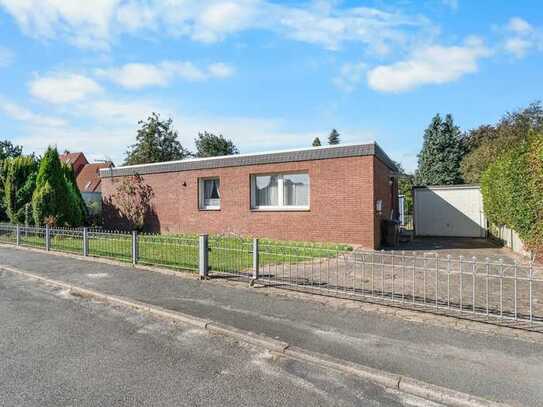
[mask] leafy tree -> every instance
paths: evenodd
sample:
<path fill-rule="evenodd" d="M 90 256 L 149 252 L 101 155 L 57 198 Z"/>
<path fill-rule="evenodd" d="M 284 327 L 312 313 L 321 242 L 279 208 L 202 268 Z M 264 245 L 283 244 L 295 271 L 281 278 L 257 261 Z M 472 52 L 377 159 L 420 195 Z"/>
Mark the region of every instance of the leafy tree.
<path fill-rule="evenodd" d="M 5 141 L 0 141 L 0 160 L 4 160 L 10 158 L 14 158 L 22 155 L 22 146 L 15 145 L 14 146 L 12 142 L 8 140 L 3 140 Z"/>
<path fill-rule="evenodd" d="M 340 144 L 340 136 L 339 132 L 335 129 L 333 129 L 329 135 L 328 138 L 328 144 L 331 145 L 335 145 Z"/>
<path fill-rule="evenodd" d="M 404 209 L 406 214 L 412 214 L 413 210 L 413 194 L 412 190 L 415 182 L 415 178 L 414 175 L 407 173 L 399 162 L 395 162 L 399 174 L 398 181 L 398 189 L 399 195 L 404 195 Z"/>
<path fill-rule="evenodd" d="M 120 214 L 130 225 L 135 230 L 142 230 L 145 223 L 145 217 L 151 210 L 151 201 L 155 194 L 152 189 L 139 174 L 127 177 L 124 177 L 113 196 L 114 201 L 119 210 Z"/>
<path fill-rule="evenodd" d="M 6 166 L 6 173 L 4 182 L 5 190 L 4 201 L 8 218 L 13 223 L 28 223 L 29 219 L 27 218 L 28 210 L 27 205 L 31 203 L 33 194 L 36 184 L 37 171 L 38 167 L 38 163 L 34 156 L 20 156 L 12 159 L 5 160 Z"/>
<path fill-rule="evenodd" d="M 312 146 L 315 147 L 321 146 L 321 142 L 319 137 L 315 137 L 315 138 L 312 143 Z"/>
<path fill-rule="evenodd" d="M 140 121 L 141 128 L 137 131 L 136 144 L 130 146 L 127 152 L 127 157 L 125 161 L 125 165 L 143 164 L 148 163 L 177 160 L 190 156 L 190 152 L 183 147 L 178 140 L 178 135 L 177 131 L 173 129 L 171 118 L 163 121 L 158 113 L 153 113 L 146 121 Z"/>
<path fill-rule="evenodd" d="M 87 218 L 88 214 L 88 210 L 76 182 L 76 179 L 72 164 L 62 164 L 62 168 L 64 176 L 65 181 L 68 188 L 69 196 L 72 203 L 71 208 L 72 212 L 71 214 L 72 224 L 82 224 Z"/>
<path fill-rule="evenodd" d="M 238 149 L 231 140 L 225 138 L 221 135 L 218 136 L 214 134 L 204 131 L 204 133 L 199 133 L 197 138 L 195 140 L 196 150 L 196 157 L 209 157 L 229 155 L 239 154 Z"/>
<path fill-rule="evenodd" d="M 39 225 L 48 224 L 52 226 L 80 226 L 82 219 L 77 217 L 77 210 L 72 209 L 78 205 L 72 199 L 62 166 L 56 148 L 49 147 L 42 159 L 39 168 L 36 180 L 36 187 L 33 193 L 32 202 L 33 215 L 35 224 Z"/>
<path fill-rule="evenodd" d="M 540 102 L 536 102 L 523 109 L 510 113 L 506 113 L 496 125 L 483 125 L 469 132 L 465 137 L 465 144 L 468 151 L 461 164 L 462 175 L 467 183 L 479 183 L 482 174 L 490 164 L 494 162 L 496 158 L 513 148 L 528 137 L 530 131 L 537 133 L 543 132 L 543 108 Z"/>
<path fill-rule="evenodd" d="M 433 118 L 431 123 L 425 131 L 424 136 L 424 141 L 422 149 L 418 156 L 418 168 L 416 176 L 416 182 L 420 185 L 445 185 L 462 183 L 463 181 L 460 169 L 460 164 L 464 155 L 465 148 L 461 136 L 459 128 L 454 124 L 452 116 L 448 114 L 443 121 L 438 113 Z"/>

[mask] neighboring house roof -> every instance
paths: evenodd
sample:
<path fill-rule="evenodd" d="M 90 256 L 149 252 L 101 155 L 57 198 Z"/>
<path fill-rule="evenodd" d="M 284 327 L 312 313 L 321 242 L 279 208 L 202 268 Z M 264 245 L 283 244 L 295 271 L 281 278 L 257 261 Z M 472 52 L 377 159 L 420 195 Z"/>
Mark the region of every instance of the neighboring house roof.
<path fill-rule="evenodd" d="M 65 162 L 63 163 L 74 165 L 78 160 L 83 159 L 84 163 L 88 163 L 88 162 L 85 156 L 82 152 L 76 152 L 74 153 L 64 153 L 60 155 L 59 156 L 60 161 Z"/>
<path fill-rule="evenodd" d="M 81 192 L 101 192 L 101 181 L 99 173 L 99 169 L 109 168 L 113 166 L 113 163 L 108 161 L 109 162 L 94 163 L 88 164 L 83 167 L 76 179 L 77 184 L 78 188 Z"/>
<path fill-rule="evenodd" d="M 182 171 L 198 169 L 206 169 L 277 163 L 291 162 L 350 157 L 375 155 L 393 171 L 398 172 L 394 163 L 375 142 L 367 144 L 345 145 L 338 145 L 295 150 L 261 153 L 232 155 L 226 156 L 202 158 L 147 164 L 118 167 L 100 171 L 100 176 L 104 177 L 133 175 L 138 174 L 147 174 Z"/>
<path fill-rule="evenodd" d="M 74 153 L 66 153 L 59 155 L 60 161 L 64 163 L 72 166 L 74 173 L 77 178 L 80 172 L 88 162 L 85 156 L 82 152 L 76 152 Z"/>

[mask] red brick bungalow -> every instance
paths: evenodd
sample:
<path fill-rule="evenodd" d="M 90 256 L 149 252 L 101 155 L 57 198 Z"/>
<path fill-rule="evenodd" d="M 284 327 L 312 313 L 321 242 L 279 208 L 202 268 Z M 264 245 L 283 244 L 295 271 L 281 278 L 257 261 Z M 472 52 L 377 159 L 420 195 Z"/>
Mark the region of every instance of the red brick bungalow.
<path fill-rule="evenodd" d="M 320 147 L 299 150 L 205 158 L 111 168 L 100 170 L 106 225 L 115 226 L 115 202 L 111 199 L 122 176 L 139 174 L 154 191 L 153 211 L 146 228 L 164 233 L 236 233 L 242 235 L 287 240 L 333 242 L 353 244 L 368 248 L 378 248 L 381 243 L 381 222 L 396 216 L 397 185 L 395 165 L 376 143 Z"/>

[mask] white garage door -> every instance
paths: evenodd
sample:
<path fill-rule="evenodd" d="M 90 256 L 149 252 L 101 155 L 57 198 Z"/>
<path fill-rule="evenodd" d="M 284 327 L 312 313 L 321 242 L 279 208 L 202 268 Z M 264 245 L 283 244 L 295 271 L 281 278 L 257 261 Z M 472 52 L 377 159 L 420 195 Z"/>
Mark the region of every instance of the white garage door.
<path fill-rule="evenodd" d="M 415 233 L 418 236 L 470 237 L 486 237 L 486 220 L 483 212 L 482 195 L 478 186 L 446 186 L 440 187 L 414 188 L 414 211 Z"/>

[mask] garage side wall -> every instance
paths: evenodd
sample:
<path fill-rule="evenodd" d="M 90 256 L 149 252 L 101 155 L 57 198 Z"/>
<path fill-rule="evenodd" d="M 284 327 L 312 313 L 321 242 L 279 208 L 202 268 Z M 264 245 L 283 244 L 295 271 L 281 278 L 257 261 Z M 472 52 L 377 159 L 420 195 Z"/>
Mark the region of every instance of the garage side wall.
<path fill-rule="evenodd" d="M 374 233 L 375 249 L 379 248 L 382 240 L 382 224 L 385 219 L 391 219 L 391 213 L 394 219 L 397 215 L 397 209 L 398 186 L 397 181 L 394 176 L 394 172 L 389 169 L 380 159 L 376 158 L 374 160 L 374 209 L 376 206 L 378 201 L 382 201 L 382 209 L 380 213 L 375 210 L 374 223 Z"/>
<path fill-rule="evenodd" d="M 374 156 L 361 156 L 296 162 L 174 172 L 144 175 L 144 181 L 152 187 L 155 195 L 153 202 L 153 213 L 146 223 L 146 230 L 164 233 L 197 233 L 222 234 L 227 233 L 284 240 L 331 242 L 355 244 L 367 248 L 376 248 L 373 193 Z M 251 209 L 250 175 L 307 171 L 310 178 L 310 209 L 303 211 L 257 211 Z M 221 209 L 212 211 L 200 210 L 198 202 L 198 178 L 220 177 Z M 121 178 L 103 176 L 102 181 L 102 192 L 104 200 L 104 220 L 106 227 L 121 227 L 114 215 L 115 201 L 111 199 Z"/>

